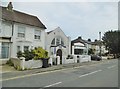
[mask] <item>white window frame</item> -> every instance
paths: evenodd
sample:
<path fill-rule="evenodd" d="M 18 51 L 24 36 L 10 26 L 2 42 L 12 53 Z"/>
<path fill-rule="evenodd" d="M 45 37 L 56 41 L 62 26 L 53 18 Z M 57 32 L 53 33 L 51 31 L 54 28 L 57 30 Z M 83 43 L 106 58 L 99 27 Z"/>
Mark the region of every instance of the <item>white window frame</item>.
<path fill-rule="evenodd" d="M 29 48 L 29 46 L 24 46 L 24 51 L 26 51 L 30 49 Z M 28 49 L 26 50 L 25 47 L 28 47 Z"/>
<path fill-rule="evenodd" d="M 35 30 L 34 33 L 34 39 L 39 40 L 41 39 L 41 31 L 39 30 Z"/>
<path fill-rule="evenodd" d="M 18 30 L 17 37 L 21 38 L 25 38 L 25 27 L 21 26 L 18 26 Z"/>

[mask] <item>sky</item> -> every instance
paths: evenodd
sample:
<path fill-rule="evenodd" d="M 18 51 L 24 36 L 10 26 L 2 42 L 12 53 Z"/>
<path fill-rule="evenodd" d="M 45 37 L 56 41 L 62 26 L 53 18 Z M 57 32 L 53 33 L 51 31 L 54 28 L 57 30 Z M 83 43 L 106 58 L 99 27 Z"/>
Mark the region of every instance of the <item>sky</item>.
<path fill-rule="evenodd" d="M 68 2 L 63 2 L 62 0 L 57 2 L 53 0 L 50 2 L 49 2 L 46 0 L 45 1 L 45 2 L 34 0 L 30 0 L 25 2 L 21 0 L 21 2 L 15 1 L 10 0 L 13 2 L 13 8 L 16 10 L 29 14 L 36 16 L 41 20 L 43 24 L 47 27 L 46 32 L 49 31 L 53 30 L 58 27 L 60 27 L 66 35 L 71 37 L 71 40 L 75 39 L 79 36 L 82 36 L 82 38 L 87 40 L 89 37 L 93 42 L 95 39 L 99 39 L 99 32 L 101 32 L 103 37 L 103 35 L 104 33 L 109 30 L 117 30 L 118 28 L 118 4 L 117 0 L 111 0 L 113 1 L 107 0 L 103 0 L 105 1 L 97 2 L 100 0 L 91 0 L 91 2 L 86 0 L 83 0 L 86 1 L 87 2 L 84 2 L 81 0 L 81 2 L 76 1 L 72 2 L 71 0 Z M 2 6 L 7 6 L 8 2 L 7 0 L 3 0 L 2 2 Z"/>

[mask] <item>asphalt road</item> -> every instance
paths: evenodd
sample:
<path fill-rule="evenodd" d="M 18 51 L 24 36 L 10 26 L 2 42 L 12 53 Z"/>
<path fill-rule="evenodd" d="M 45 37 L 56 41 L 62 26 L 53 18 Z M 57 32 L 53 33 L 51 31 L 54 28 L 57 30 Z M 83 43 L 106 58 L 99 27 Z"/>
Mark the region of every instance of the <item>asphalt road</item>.
<path fill-rule="evenodd" d="M 71 68 L 67 69 L 59 70 L 52 72 L 41 73 L 35 74 L 31 74 L 27 76 L 24 76 L 10 79 L 2 81 L 2 87 L 40 87 L 44 88 L 49 87 L 118 87 L 118 60 L 116 59 L 112 59 L 114 60 L 105 61 L 98 64 L 97 64 L 82 66 L 78 68 Z"/>

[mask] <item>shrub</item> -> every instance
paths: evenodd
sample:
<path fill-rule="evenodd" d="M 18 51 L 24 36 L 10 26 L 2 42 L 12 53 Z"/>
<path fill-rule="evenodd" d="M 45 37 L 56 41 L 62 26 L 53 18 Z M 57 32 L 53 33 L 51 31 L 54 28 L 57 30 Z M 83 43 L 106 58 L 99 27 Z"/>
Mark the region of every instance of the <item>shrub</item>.
<path fill-rule="evenodd" d="M 19 71 L 20 71 L 24 70 L 19 66 L 15 66 L 15 69 Z"/>
<path fill-rule="evenodd" d="M 25 52 L 24 50 L 23 57 L 25 57 L 25 61 L 32 60 L 34 58 L 34 54 L 33 53 L 31 49 L 31 51 L 27 50 Z"/>
<path fill-rule="evenodd" d="M 23 54 L 20 50 L 19 52 L 18 50 L 17 55 L 18 58 L 23 57 Z"/>
<path fill-rule="evenodd" d="M 39 48 L 35 48 L 33 51 L 34 57 L 35 60 L 39 59 L 48 58 L 48 52 L 41 47 L 37 47 Z"/>
<path fill-rule="evenodd" d="M 17 56 L 18 58 L 23 57 L 25 57 L 25 61 L 32 60 L 34 58 L 36 60 L 41 59 L 48 58 L 48 52 L 41 47 L 37 47 L 39 48 L 36 48 L 32 50 L 28 51 L 30 50 L 27 50 L 23 52 L 19 51 L 17 54 Z"/>
<path fill-rule="evenodd" d="M 11 60 L 12 59 L 9 59 L 6 64 L 8 64 L 10 66 L 14 66 L 14 65 Z"/>

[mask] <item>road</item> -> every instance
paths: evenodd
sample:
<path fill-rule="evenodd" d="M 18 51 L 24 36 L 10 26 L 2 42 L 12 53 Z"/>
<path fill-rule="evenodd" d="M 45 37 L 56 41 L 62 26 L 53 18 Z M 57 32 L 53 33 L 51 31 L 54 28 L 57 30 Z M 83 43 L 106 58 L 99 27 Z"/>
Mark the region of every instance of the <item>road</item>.
<path fill-rule="evenodd" d="M 113 59 L 113 60 L 106 61 L 98 63 L 99 64 L 87 65 L 75 68 L 70 68 L 61 70 L 57 70 L 53 72 L 40 73 L 36 74 L 31 74 L 27 76 L 23 76 L 15 78 L 7 79 L 2 81 L 2 86 L 5 87 L 40 87 L 44 88 L 51 87 L 118 87 L 118 61 L 117 59 Z"/>

